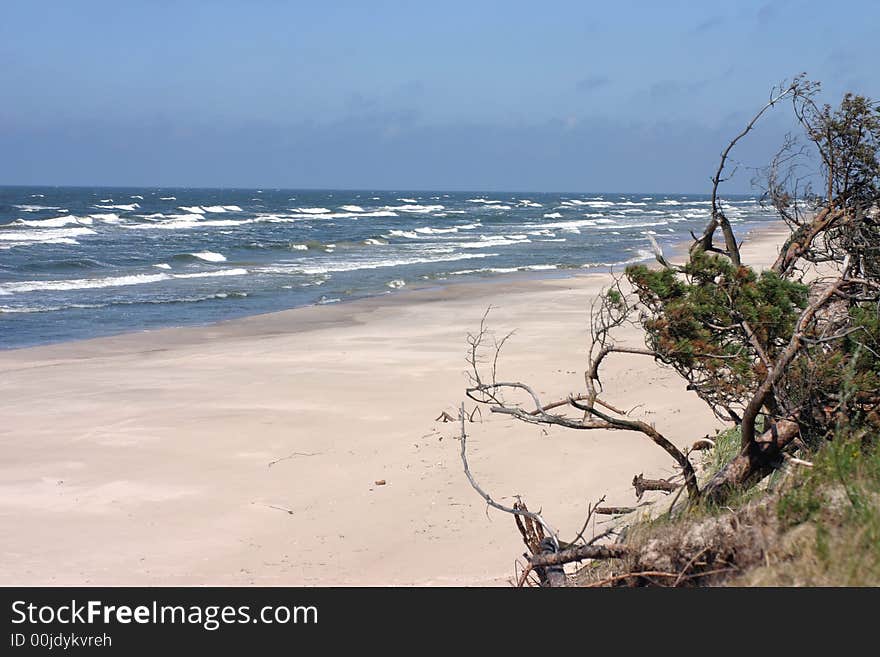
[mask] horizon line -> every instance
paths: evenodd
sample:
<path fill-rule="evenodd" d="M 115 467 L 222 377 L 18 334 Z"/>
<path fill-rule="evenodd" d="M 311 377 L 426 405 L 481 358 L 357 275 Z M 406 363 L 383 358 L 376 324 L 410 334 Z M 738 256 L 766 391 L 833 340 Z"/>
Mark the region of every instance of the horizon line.
<path fill-rule="evenodd" d="M 287 192 L 358 192 L 391 193 L 440 192 L 448 193 L 521 194 L 604 194 L 613 195 L 662 194 L 682 196 L 698 195 L 711 196 L 711 189 L 705 192 L 687 191 L 647 191 L 643 190 L 633 191 L 607 191 L 589 190 L 585 191 L 557 190 L 539 191 L 535 190 L 491 189 L 469 188 L 464 189 L 440 188 L 404 188 L 334 187 L 221 186 L 147 185 L 125 185 L 113 184 L 109 185 L 61 184 L 11 184 L 1 183 L 0 189 L 19 188 L 104 189 L 138 189 L 236 191 L 236 190 Z M 732 192 L 728 195 L 740 196 L 761 195 L 756 192 Z"/>

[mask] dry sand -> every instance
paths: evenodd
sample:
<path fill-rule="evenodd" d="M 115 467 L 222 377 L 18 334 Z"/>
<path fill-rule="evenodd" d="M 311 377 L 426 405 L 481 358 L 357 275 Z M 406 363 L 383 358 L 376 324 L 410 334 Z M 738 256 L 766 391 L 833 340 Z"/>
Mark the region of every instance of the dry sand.
<path fill-rule="evenodd" d="M 177 328 L 42 347 L 0 352 L 1 435 L 3 455 L 0 491 L 0 585 L 482 585 L 506 583 L 523 548 L 510 516 L 487 508 L 467 482 L 461 468 L 456 425 L 433 420 L 444 410 L 454 414 L 464 392 L 466 337 L 491 303 L 490 326 L 502 333 L 516 329 L 501 358 L 498 377 L 531 382 L 548 401 L 582 389 L 589 302 L 608 279 L 596 274 L 539 280 L 508 278 L 501 282 L 452 285 L 332 306 L 311 307 L 196 328 Z M 519 493 L 569 538 L 580 528 L 587 502 L 607 494 L 607 505 L 629 505 L 635 501 L 630 481 L 635 472 L 660 477 L 673 471 L 670 457 L 639 434 L 543 429 L 483 411 L 482 420 L 468 426 L 471 471 L 496 498 L 509 503 Z M 608 400 L 626 408 L 642 404 L 634 414 L 649 421 L 681 447 L 714 430 L 718 422 L 680 379 L 641 355 L 609 358 L 603 377 Z M 770 263 L 782 238 L 779 229 L 767 229 L 745 244 L 749 260 Z M 630 330 L 627 340 L 638 344 L 639 336 Z"/>

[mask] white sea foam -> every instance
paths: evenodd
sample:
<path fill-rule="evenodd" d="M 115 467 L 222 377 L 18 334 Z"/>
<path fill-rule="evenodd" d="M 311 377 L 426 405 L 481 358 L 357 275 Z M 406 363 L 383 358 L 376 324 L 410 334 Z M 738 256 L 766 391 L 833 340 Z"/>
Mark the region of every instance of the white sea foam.
<path fill-rule="evenodd" d="M 25 247 L 37 245 L 55 245 L 59 244 L 70 245 L 77 245 L 80 243 L 74 239 L 61 237 L 63 238 L 51 238 L 38 241 L 21 241 L 4 243 L 0 243 L 0 250 L 7 250 L 18 247 Z"/>
<path fill-rule="evenodd" d="M 385 245 L 388 243 L 382 240 L 371 238 L 369 238 L 364 240 L 364 244 L 369 245 Z"/>
<path fill-rule="evenodd" d="M 36 228 L 56 228 L 68 225 L 91 225 L 94 221 L 89 217 L 81 218 L 70 215 L 40 220 L 27 220 L 19 219 L 15 221 L 15 225 L 21 225 Z"/>
<path fill-rule="evenodd" d="M 160 200 L 167 201 L 177 200 L 176 197 L 172 196 L 170 197 L 160 197 L 159 201 Z"/>
<path fill-rule="evenodd" d="M 562 218 L 562 214 L 558 212 L 554 212 L 552 213 L 546 213 L 542 216 L 545 218 Z"/>
<path fill-rule="evenodd" d="M 0 231 L 0 240 L 12 242 L 29 242 L 38 243 L 61 238 L 70 238 L 84 235 L 95 234 L 95 231 L 86 227 L 78 227 L 74 228 L 62 228 L 58 229 L 52 228 L 33 230 Z"/>
<path fill-rule="evenodd" d="M 143 200 L 144 197 L 140 195 L 131 195 L 130 198 L 135 199 Z"/>
<path fill-rule="evenodd" d="M 413 204 L 418 202 L 417 199 L 403 198 L 399 198 L 395 200 L 397 200 L 406 203 L 413 203 Z M 379 197 L 375 197 L 371 200 L 378 200 Z"/>
<path fill-rule="evenodd" d="M 416 233 L 425 234 L 435 234 L 458 233 L 458 227 L 444 228 L 423 227 L 414 229 Z"/>
<path fill-rule="evenodd" d="M 158 263 L 153 265 L 153 267 L 161 269 L 169 270 L 171 269 L 171 265 L 167 263 Z"/>
<path fill-rule="evenodd" d="M 476 198 L 472 199 L 467 199 L 467 202 L 491 205 L 492 204 L 499 204 L 502 202 L 498 200 L 492 200 L 481 198 Z"/>
<path fill-rule="evenodd" d="M 450 273 L 450 275 L 464 275 L 480 273 L 511 273 L 523 271 L 537 271 L 554 270 L 558 268 L 558 265 L 552 264 L 544 265 L 531 265 L 515 267 L 507 267 L 485 268 L 455 271 Z"/>
<path fill-rule="evenodd" d="M 456 244 L 459 248 L 470 249 L 478 249 L 521 244 L 532 242 L 526 235 L 513 235 L 511 236 L 481 236 L 479 241 L 467 242 L 461 242 Z"/>
<path fill-rule="evenodd" d="M 527 199 L 523 199 L 518 201 L 518 205 L 525 207 L 543 207 L 543 205 L 539 203 Z"/>
<path fill-rule="evenodd" d="M 293 250 L 299 250 L 303 251 L 308 250 L 308 246 L 305 244 L 291 244 L 290 247 Z"/>
<path fill-rule="evenodd" d="M 204 214 L 205 210 L 199 206 L 181 206 L 177 209 L 183 210 L 184 212 L 198 214 Z"/>
<path fill-rule="evenodd" d="M 200 259 L 207 262 L 224 262 L 228 259 L 224 255 L 219 253 L 208 251 L 204 251 L 188 254 L 194 257 Z"/>
<path fill-rule="evenodd" d="M 418 239 L 419 235 L 413 231 L 390 230 L 388 236 L 400 237 L 404 237 L 410 239 Z M 387 236 L 382 235 L 386 238 Z"/>
<path fill-rule="evenodd" d="M 119 224 L 122 220 L 118 215 L 114 213 L 99 213 L 88 215 L 93 219 L 100 222 L 110 224 Z"/>
<path fill-rule="evenodd" d="M 328 211 L 327 213 L 308 213 L 278 214 L 274 215 L 272 222 L 281 223 L 303 220 L 351 218 L 366 217 L 394 217 L 398 216 L 396 213 L 388 210 L 375 211 L 359 213 L 346 212 L 342 213 L 333 213 Z"/>
<path fill-rule="evenodd" d="M 0 290 L 9 293 L 19 293 L 39 291 L 62 291 L 126 286 L 159 282 L 170 278 L 169 274 L 144 274 L 86 279 L 70 279 L 46 281 L 28 281 L 0 284 Z"/>
<path fill-rule="evenodd" d="M 174 274 L 172 278 L 179 279 L 188 279 L 214 277 L 229 276 L 238 276 L 245 275 L 249 273 L 247 269 L 239 268 L 229 269 L 205 272 L 201 272 L 184 274 Z"/>
<path fill-rule="evenodd" d="M 227 206 L 222 206 L 226 211 L 235 212 L 241 212 L 243 211 L 241 207 L 236 205 L 225 205 Z"/>
<path fill-rule="evenodd" d="M 257 270 L 262 272 L 283 274 L 298 273 L 311 275 L 337 272 L 354 271 L 364 269 L 374 269 L 410 265 L 471 259 L 498 256 L 494 253 L 482 253 L 480 254 L 453 254 L 430 257 L 415 257 L 379 260 L 366 260 L 333 262 L 320 265 L 293 263 L 275 265 Z"/>
<path fill-rule="evenodd" d="M 207 213 L 223 213 L 227 211 L 225 206 L 201 206 L 202 210 Z"/>
<path fill-rule="evenodd" d="M 362 213 L 365 211 L 362 207 L 355 205 L 344 205 L 339 208 L 347 212 L 356 213 Z"/>
<path fill-rule="evenodd" d="M 421 214 L 425 214 L 444 210 L 446 208 L 442 205 L 405 205 L 403 206 L 387 206 L 383 209 L 388 211 Z"/>
<path fill-rule="evenodd" d="M 140 207 L 138 203 L 134 203 L 130 204 L 103 205 L 99 204 L 95 206 L 93 206 L 102 209 L 114 209 L 124 211 L 133 211 Z"/>
<path fill-rule="evenodd" d="M 25 212 L 53 211 L 60 210 L 60 207 L 54 206 L 27 205 L 26 205 L 14 205 L 13 207 L 17 208 Z"/>
<path fill-rule="evenodd" d="M 393 289 L 398 289 L 404 287 L 406 284 L 404 280 L 400 279 L 390 280 L 386 285 Z"/>
<path fill-rule="evenodd" d="M 239 226 L 244 224 L 253 223 L 254 220 L 202 220 L 202 215 L 187 214 L 185 215 L 170 215 L 167 220 L 124 226 L 125 228 L 139 230 L 157 229 L 166 230 L 177 230 L 210 227 L 232 227 Z"/>
<path fill-rule="evenodd" d="M 317 214 L 326 214 L 331 212 L 328 208 L 319 207 L 317 208 L 298 208 L 294 211 L 304 214 L 310 214 L 308 215 Z"/>

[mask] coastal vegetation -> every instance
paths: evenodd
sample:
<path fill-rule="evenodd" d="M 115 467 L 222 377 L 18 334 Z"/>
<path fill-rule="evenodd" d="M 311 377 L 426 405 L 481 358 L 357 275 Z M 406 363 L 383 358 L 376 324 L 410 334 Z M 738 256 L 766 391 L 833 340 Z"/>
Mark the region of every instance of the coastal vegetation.
<path fill-rule="evenodd" d="M 568 541 L 520 500 L 508 508 L 482 489 L 467 464 L 466 414 L 461 412 L 461 459 L 470 482 L 487 503 L 512 515 L 528 549 L 517 585 L 688 586 L 714 584 L 880 584 L 880 232 L 880 105 L 869 98 L 847 93 L 835 107 L 820 103 L 821 86 L 801 76 L 772 90 L 768 101 L 727 145 L 712 179 L 710 218 L 702 234 L 694 235 L 684 263 L 672 263 L 654 242 L 657 265 L 630 265 L 593 305 L 583 391 L 552 401 L 545 400 L 526 382 L 497 380 L 497 364 L 506 339 L 497 339 L 484 322 L 469 340 L 470 398 L 495 412 L 532 424 L 582 430 L 639 432 L 667 453 L 676 467 L 675 476 L 658 480 L 638 474 L 632 481 L 640 500 L 648 490 L 669 496 L 668 503 L 624 509 L 591 505 L 583 529 Z M 760 176 L 765 200 L 790 229 L 775 261 L 767 269 L 743 260 L 740 240 L 726 214 L 721 188 L 731 174 L 732 151 L 767 113 L 778 106 L 788 106 L 802 131 L 798 138 L 789 136 Z M 673 370 L 728 428 L 713 437 L 663 435 L 663 431 L 615 405 L 601 378 L 602 362 L 620 353 L 644 355 Z M 638 325 L 644 336 L 644 345 L 620 344 L 614 334 L 624 325 Z M 587 539 L 586 528 L 599 513 L 622 519 L 607 530 Z M 574 577 L 562 568 L 571 562 L 582 565 Z"/>

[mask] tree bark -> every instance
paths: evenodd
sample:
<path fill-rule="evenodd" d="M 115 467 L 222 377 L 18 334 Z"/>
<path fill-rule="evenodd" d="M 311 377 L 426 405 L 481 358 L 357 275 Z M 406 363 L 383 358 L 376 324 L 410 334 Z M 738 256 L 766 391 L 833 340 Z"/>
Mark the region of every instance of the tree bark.
<path fill-rule="evenodd" d="M 744 447 L 736 457 L 714 475 L 705 485 L 702 492 L 704 499 L 720 504 L 734 491 L 750 487 L 771 473 L 779 465 L 783 448 L 799 435 L 799 424 L 791 420 L 781 420 L 774 425 L 755 440 Z"/>

